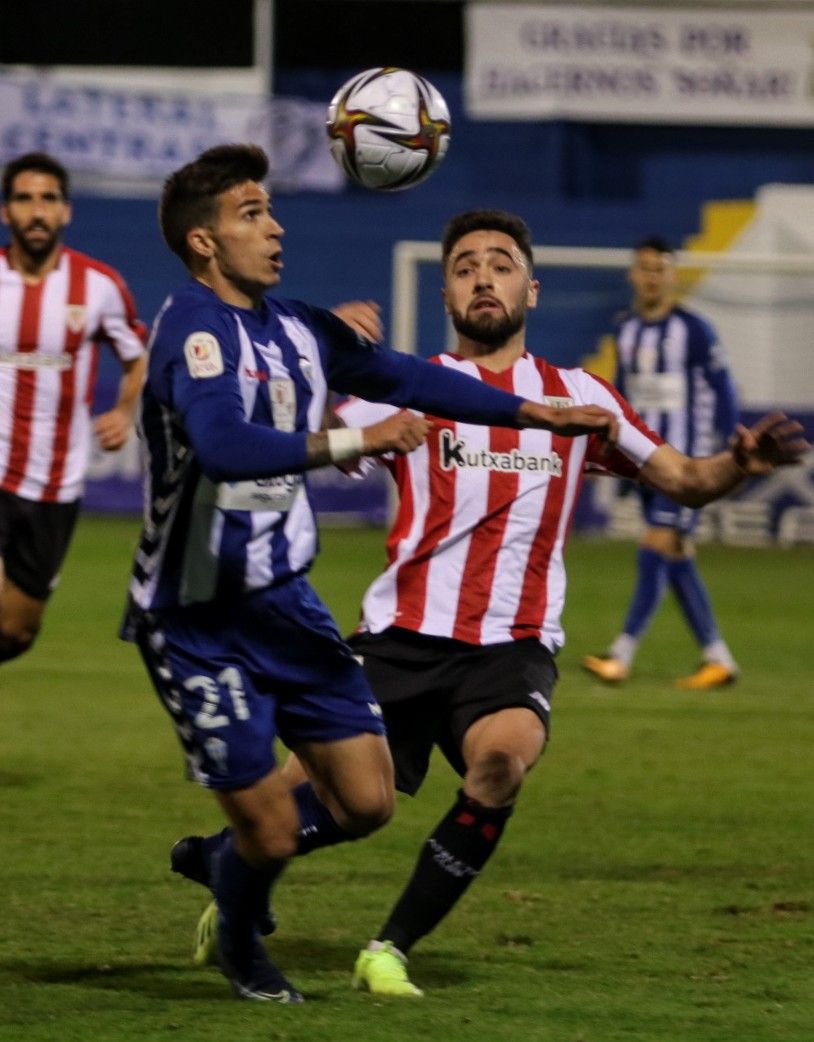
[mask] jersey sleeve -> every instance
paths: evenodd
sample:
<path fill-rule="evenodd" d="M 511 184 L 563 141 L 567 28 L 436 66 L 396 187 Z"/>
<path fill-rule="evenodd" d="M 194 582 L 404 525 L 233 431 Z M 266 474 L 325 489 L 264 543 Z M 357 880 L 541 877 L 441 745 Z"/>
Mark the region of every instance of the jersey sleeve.
<path fill-rule="evenodd" d="M 348 427 L 362 427 L 369 426 L 384 420 L 400 411 L 398 406 L 382 403 L 370 402 L 352 395 L 335 408 L 336 413 Z"/>
<path fill-rule="evenodd" d="M 147 327 L 137 316 L 134 299 L 124 279 L 114 269 L 109 269 L 104 276 L 106 289 L 100 320 L 99 337 L 109 343 L 120 360 L 127 361 L 136 359 L 144 353 L 147 336 Z"/>
<path fill-rule="evenodd" d="M 240 356 L 237 335 L 223 316 L 199 307 L 174 313 L 171 307 L 157 321 L 150 349 L 150 383 L 157 400 L 179 416 L 204 473 L 214 481 L 257 479 L 304 471 L 307 465 L 307 432 L 282 432 L 246 419 L 238 378 Z"/>
<path fill-rule="evenodd" d="M 627 478 L 635 479 L 640 469 L 658 447 L 664 443 L 662 438 L 648 426 L 619 391 L 602 378 L 580 370 L 580 379 L 584 404 L 596 404 L 616 413 L 619 419 L 619 438 L 617 446 L 611 448 L 597 435 L 589 435 L 584 467 L 587 472 L 604 473 Z"/>

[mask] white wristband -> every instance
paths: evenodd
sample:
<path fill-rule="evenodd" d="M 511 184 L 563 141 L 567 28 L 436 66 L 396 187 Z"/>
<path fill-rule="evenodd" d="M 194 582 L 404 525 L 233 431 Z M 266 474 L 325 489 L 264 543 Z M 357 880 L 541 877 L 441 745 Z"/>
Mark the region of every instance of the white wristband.
<path fill-rule="evenodd" d="M 363 429 L 359 427 L 341 427 L 327 429 L 328 450 L 332 462 L 336 463 L 362 456 L 364 452 L 364 442 Z"/>

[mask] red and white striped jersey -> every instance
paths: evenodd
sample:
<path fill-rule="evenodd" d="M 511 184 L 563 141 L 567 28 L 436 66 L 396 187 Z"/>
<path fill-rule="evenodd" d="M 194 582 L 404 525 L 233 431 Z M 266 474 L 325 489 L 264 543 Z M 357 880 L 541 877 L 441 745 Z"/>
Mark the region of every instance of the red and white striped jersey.
<path fill-rule="evenodd" d="M 384 459 L 398 485 L 399 507 L 387 542 L 388 568 L 372 583 L 363 600 L 361 628 L 376 633 L 392 625 L 429 635 L 451 638 L 474 644 L 488 644 L 535 636 L 553 652 L 565 642 L 560 620 L 566 587 L 563 552 L 585 470 L 632 477 L 662 441 L 609 384 L 581 369 L 560 369 L 528 353 L 499 375 L 450 353 L 431 359 L 533 401 L 559 406 L 595 403 L 620 415 L 620 449 L 608 450 L 597 436 L 569 438 L 543 431 L 485 427 L 433 418 L 434 428 L 424 445 L 408 455 Z M 351 398 L 337 410 L 346 424 L 366 427 L 397 410 Z"/>
<path fill-rule="evenodd" d="M 0 249 L 0 488 L 24 498 L 38 501 L 73 502 L 82 494 L 91 441 L 90 413 L 98 363 L 97 341 L 109 341 L 121 361 L 135 359 L 144 351 L 145 329 L 136 316 L 132 295 L 116 270 L 76 251 L 63 247 L 57 267 L 36 284 L 26 284 L 20 273 L 9 266 L 6 248 Z"/>

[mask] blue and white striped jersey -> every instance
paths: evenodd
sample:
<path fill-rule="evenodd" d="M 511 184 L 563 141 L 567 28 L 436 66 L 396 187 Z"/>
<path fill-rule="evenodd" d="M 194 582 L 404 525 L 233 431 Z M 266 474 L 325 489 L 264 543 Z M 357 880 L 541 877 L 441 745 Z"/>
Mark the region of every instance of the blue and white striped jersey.
<path fill-rule="evenodd" d="M 140 426 L 145 461 L 145 520 L 129 586 L 132 603 L 144 610 L 236 597 L 277 584 L 308 569 L 317 550 L 317 528 L 304 473 L 307 434 L 321 429 L 329 389 L 473 422 L 514 426 L 522 399 L 411 357 L 375 346 L 357 335 L 330 312 L 295 301 L 267 297 L 259 310 L 230 306 L 204 285 L 192 279 L 181 291 L 168 299 L 155 321 L 149 346 L 149 371 L 142 399 Z"/>
<path fill-rule="evenodd" d="M 691 456 L 708 456 L 732 433 L 738 418 L 737 396 L 721 345 L 711 324 L 701 316 L 681 307 L 674 307 L 665 318 L 657 321 L 647 321 L 634 312 L 625 312 L 616 323 L 617 368 L 616 385 L 648 425 L 677 450 Z"/>

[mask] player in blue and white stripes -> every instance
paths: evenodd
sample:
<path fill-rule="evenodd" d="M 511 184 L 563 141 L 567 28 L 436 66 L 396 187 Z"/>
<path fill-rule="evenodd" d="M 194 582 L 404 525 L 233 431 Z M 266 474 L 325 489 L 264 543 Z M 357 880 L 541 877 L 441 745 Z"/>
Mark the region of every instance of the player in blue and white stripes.
<path fill-rule="evenodd" d="M 649 237 L 636 245 L 629 276 L 634 292 L 633 306 L 616 321 L 617 387 L 647 423 L 673 447 L 692 457 L 709 455 L 732 436 L 739 418 L 736 393 L 721 345 L 711 324 L 703 317 L 675 303 L 675 257 L 671 246 L 660 237 Z M 582 661 L 584 668 L 604 681 L 619 682 L 628 678 L 636 650 L 670 585 L 700 648 L 702 663 L 696 672 L 675 682 L 677 687 L 703 690 L 730 683 L 737 678 L 737 665 L 718 628 L 707 591 L 696 565 L 692 534 L 698 522 L 698 511 L 682 505 L 651 489 L 639 487 L 646 527 L 638 549 L 637 581 L 621 634 L 614 640 L 605 656 L 585 655 Z"/>

